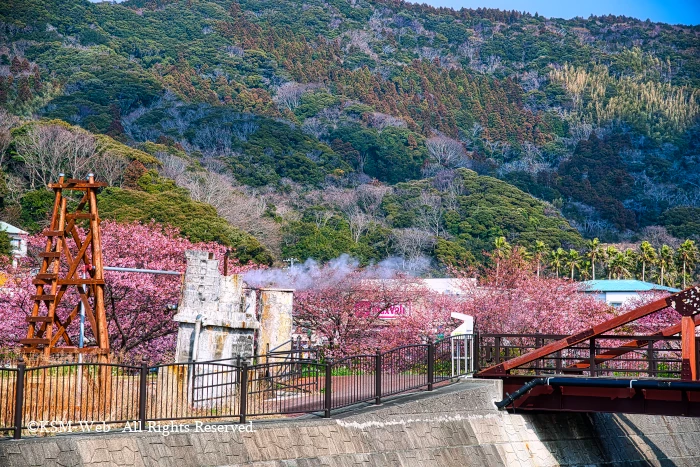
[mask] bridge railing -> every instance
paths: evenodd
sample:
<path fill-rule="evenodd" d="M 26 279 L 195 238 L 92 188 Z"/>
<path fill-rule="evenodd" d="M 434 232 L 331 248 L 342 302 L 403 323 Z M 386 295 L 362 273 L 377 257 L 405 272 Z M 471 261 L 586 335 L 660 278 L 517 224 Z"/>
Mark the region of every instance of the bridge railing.
<path fill-rule="evenodd" d="M 682 362 L 681 336 L 673 336 L 599 335 L 580 342 L 509 370 L 510 375 L 547 375 L 558 374 L 621 377 L 649 377 L 669 379 L 677 379 L 681 378 Z M 482 334 L 479 343 L 479 368 L 491 367 L 523 355 L 566 337 L 561 335 L 527 334 Z M 700 337 L 697 345 L 700 349 Z"/>
<path fill-rule="evenodd" d="M 592 376 L 639 376 L 643 375 L 672 378 L 679 374 L 681 381 L 698 381 L 700 374 L 700 358 L 698 350 L 697 328 L 700 324 L 700 286 L 692 286 L 687 289 L 650 302 L 568 336 L 513 335 L 495 334 L 489 336 L 494 339 L 492 346 L 487 343 L 489 335 L 485 335 L 482 341 L 484 358 L 478 376 L 503 378 L 513 375 L 576 373 L 580 374 L 587 373 Z M 615 332 L 625 332 L 634 322 L 664 310 L 674 310 L 679 319 L 676 323 L 644 336 L 611 335 Z"/>
<path fill-rule="evenodd" d="M 248 365 L 246 361 L 224 360 L 151 365 L 144 361 L 139 365 L 92 363 L 69 363 L 28 367 L 23 360 L 15 368 L 0 368 L 0 432 L 11 433 L 18 439 L 24 434 L 51 434 L 76 431 L 108 430 L 115 426 L 121 429 L 153 431 L 161 430 L 161 423 L 231 421 L 244 423 L 248 417 L 311 413 L 318 413 L 328 417 L 333 410 L 363 402 L 379 402 L 387 396 L 424 389 L 432 390 L 434 386 L 474 371 L 475 340 L 472 335 L 463 335 L 423 344 L 409 345 L 371 354 L 350 356 L 336 361 L 319 361 L 295 356 L 294 360 L 266 361 Z"/>

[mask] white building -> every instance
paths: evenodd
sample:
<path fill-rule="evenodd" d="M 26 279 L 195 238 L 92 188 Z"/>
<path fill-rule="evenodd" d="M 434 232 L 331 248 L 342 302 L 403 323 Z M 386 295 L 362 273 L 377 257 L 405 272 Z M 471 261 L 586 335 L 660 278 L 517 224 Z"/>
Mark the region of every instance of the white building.
<path fill-rule="evenodd" d="M 10 224 L 0 221 L 0 231 L 4 231 L 9 235 L 11 247 L 13 257 L 23 257 L 27 255 L 27 240 L 28 232 L 22 230 Z"/>
<path fill-rule="evenodd" d="M 583 282 L 584 292 L 593 295 L 600 300 L 604 301 L 608 304 L 616 307 L 621 306 L 630 300 L 637 298 L 644 292 L 656 291 L 674 293 L 681 291 L 674 288 L 637 280 L 596 280 Z"/>
<path fill-rule="evenodd" d="M 429 289 L 442 294 L 455 295 L 460 295 L 464 294 L 464 287 L 469 286 L 476 286 L 476 279 L 474 278 L 465 279 L 447 278 L 427 278 L 425 279 L 421 279 L 422 283 Z"/>

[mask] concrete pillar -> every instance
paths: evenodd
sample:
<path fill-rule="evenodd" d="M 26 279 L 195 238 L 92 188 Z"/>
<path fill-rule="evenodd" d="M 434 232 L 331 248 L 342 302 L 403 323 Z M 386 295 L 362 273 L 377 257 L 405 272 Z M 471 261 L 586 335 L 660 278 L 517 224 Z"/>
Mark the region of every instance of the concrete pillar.
<path fill-rule="evenodd" d="M 293 327 L 292 320 L 293 294 L 293 289 L 264 288 L 259 290 L 260 296 L 260 321 L 261 325 L 259 333 L 258 346 L 258 353 L 263 356 L 268 349 L 272 350 L 291 339 Z M 276 350 L 290 350 L 291 345 L 288 343 Z"/>

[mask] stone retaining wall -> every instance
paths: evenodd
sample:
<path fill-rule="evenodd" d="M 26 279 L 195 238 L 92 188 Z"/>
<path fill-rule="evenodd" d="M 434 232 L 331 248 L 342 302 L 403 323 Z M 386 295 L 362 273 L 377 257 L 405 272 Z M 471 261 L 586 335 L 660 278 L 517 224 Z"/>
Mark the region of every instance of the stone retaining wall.
<path fill-rule="evenodd" d="M 118 433 L 60 436 L 0 442 L 0 466 L 167 466 L 180 467 L 242 465 L 261 467 L 348 466 L 352 465 L 385 466 L 607 465 L 700 465 L 700 419 L 669 417 L 596 414 L 591 416 L 582 414 L 510 414 L 494 410 L 493 401 L 500 395 L 499 382 L 467 379 L 434 392 L 403 396 L 376 406 L 335 414 L 332 419 L 306 417 L 276 421 L 253 421 L 254 432 L 175 433 L 167 436 L 157 433 Z"/>

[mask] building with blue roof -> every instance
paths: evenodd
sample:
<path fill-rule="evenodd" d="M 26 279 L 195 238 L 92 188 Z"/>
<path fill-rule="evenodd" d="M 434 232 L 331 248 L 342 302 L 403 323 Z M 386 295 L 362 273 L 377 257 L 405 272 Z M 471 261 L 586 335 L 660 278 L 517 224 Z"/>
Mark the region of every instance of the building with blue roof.
<path fill-rule="evenodd" d="M 678 289 L 638 280 L 592 280 L 583 282 L 582 283 L 585 293 L 593 294 L 597 298 L 613 306 L 620 306 L 628 301 L 638 297 L 645 292 L 657 291 L 662 292 L 675 293 L 681 291 Z"/>
<path fill-rule="evenodd" d="M 11 251 L 13 257 L 23 257 L 27 255 L 27 240 L 28 232 L 25 231 L 5 222 L 0 221 L 0 230 L 7 233 L 10 239 Z"/>

